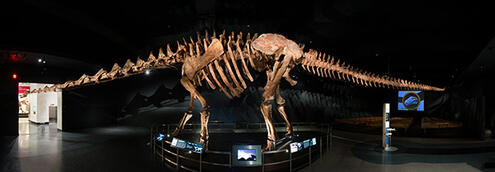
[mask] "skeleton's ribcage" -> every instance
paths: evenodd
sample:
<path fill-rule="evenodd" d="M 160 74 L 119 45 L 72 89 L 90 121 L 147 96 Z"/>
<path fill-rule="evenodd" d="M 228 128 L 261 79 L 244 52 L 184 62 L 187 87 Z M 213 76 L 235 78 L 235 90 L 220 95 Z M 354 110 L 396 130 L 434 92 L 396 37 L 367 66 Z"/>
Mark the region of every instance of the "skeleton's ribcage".
<path fill-rule="evenodd" d="M 247 66 L 248 59 L 241 59 L 234 56 L 229 56 L 232 54 L 224 54 L 214 60 L 200 70 L 197 74 L 195 80 L 195 85 L 201 86 L 204 84 L 213 89 L 218 89 L 225 93 L 229 98 L 238 97 L 247 87 L 245 79 L 253 80 L 251 75 Z"/>

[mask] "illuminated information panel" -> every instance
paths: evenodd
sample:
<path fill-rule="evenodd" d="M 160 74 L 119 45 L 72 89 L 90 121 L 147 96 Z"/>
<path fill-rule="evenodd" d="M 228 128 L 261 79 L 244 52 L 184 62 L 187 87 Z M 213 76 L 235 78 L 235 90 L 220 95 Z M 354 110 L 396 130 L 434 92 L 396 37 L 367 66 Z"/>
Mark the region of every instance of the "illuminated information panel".
<path fill-rule="evenodd" d="M 316 138 L 311 138 L 313 139 L 308 139 L 301 142 L 294 142 L 290 144 L 290 149 L 291 153 L 297 152 L 306 148 L 307 148 L 311 146 L 315 146 L 317 142 L 316 143 Z"/>
<path fill-rule="evenodd" d="M 164 137 L 164 135 L 163 134 L 159 134 L 156 139 L 158 141 L 162 141 Z"/>
<path fill-rule="evenodd" d="M 173 138 L 171 145 L 173 147 L 174 147 L 191 151 L 197 153 L 202 153 L 203 151 L 203 145 L 201 144 L 190 142 L 182 140 L 175 138 Z"/>

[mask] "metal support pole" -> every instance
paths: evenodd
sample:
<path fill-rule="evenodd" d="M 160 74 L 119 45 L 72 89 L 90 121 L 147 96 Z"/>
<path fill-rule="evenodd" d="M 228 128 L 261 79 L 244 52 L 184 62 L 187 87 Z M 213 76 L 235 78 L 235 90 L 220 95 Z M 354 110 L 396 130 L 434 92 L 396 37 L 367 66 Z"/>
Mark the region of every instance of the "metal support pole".
<path fill-rule="evenodd" d="M 232 168 L 232 156 L 231 158 L 232 154 L 231 151 L 230 153 L 229 151 L 229 167 Z"/>
<path fill-rule="evenodd" d="M 311 149 L 311 145 L 309 148 L 309 166 L 311 169 L 311 151 L 312 153 Z"/>
<path fill-rule="evenodd" d="M 163 163 L 164 159 L 163 156 L 164 158 L 164 147 L 163 149 L 164 145 L 163 146 L 164 143 L 162 139 L 161 144 L 161 156 L 162 154 L 161 159 Z"/>
<path fill-rule="evenodd" d="M 292 172 L 292 153 L 289 148 L 289 172 Z"/>
<path fill-rule="evenodd" d="M 330 129 L 330 153 L 332 151 L 333 141 L 333 126 L 331 126 Z"/>
<path fill-rule="evenodd" d="M 321 145 L 322 138 L 323 137 L 319 136 L 320 147 L 319 150 L 320 154 L 320 158 L 322 158 L 322 143 Z"/>
<path fill-rule="evenodd" d="M 156 143 L 154 139 L 153 140 L 153 136 L 152 137 L 151 139 L 152 143 L 152 147 L 154 156 L 156 153 Z M 154 130 L 153 128 L 152 130 Z"/>
<path fill-rule="evenodd" d="M 264 161 L 265 157 L 263 156 L 265 155 L 263 151 L 262 156 L 262 172 L 264 172 L 264 166 L 265 168 Z"/>
<path fill-rule="evenodd" d="M 329 135 L 330 131 L 330 130 L 329 126 L 327 126 L 326 141 L 326 152 L 330 151 L 329 150 L 329 137 L 330 133 Z"/>
<path fill-rule="evenodd" d="M 176 148 L 176 167 L 178 171 L 179 169 L 179 150 L 180 149 Z"/>
<path fill-rule="evenodd" d="M 151 149 L 152 151 L 151 151 L 153 155 L 153 147 L 152 148 L 153 144 L 153 127 L 151 127 L 150 132 L 150 143 Z"/>
<path fill-rule="evenodd" d="M 199 158 L 200 158 L 199 161 L 200 166 L 199 167 L 199 171 L 202 172 L 202 153 L 200 153 Z"/>

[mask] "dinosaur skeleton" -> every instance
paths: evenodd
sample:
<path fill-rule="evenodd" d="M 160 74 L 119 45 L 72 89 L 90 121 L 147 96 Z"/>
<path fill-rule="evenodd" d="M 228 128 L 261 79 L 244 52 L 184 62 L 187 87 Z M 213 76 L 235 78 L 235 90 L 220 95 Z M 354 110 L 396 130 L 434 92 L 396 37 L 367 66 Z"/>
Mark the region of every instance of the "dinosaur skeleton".
<path fill-rule="evenodd" d="M 276 134 L 272 119 L 272 100 L 275 100 L 278 111 L 286 123 L 287 132 L 286 136 L 293 133 L 291 124 L 284 109 L 285 99 L 280 96 L 280 83 L 282 78 L 294 86 L 298 83 L 288 74 L 297 65 L 302 65 L 303 69 L 319 76 L 334 79 L 343 80 L 366 87 L 378 87 L 382 88 L 441 91 L 445 89 L 396 78 L 381 76 L 355 68 L 342 62 L 329 54 L 322 53 L 312 49 L 303 53 L 304 45 L 299 45 L 279 34 L 267 33 L 259 36 L 255 33 L 252 37 L 249 33 L 244 37 L 242 32 L 236 35 L 233 32 L 229 35 L 224 32 L 217 36 L 214 31 L 211 37 L 206 30 L 204 37 L 197 33 L 197 39 L 190 38 L 187 42 L 184 38 L 177 44 L 176 52 L 171 50 L 170 45 L 166 46 L 166 54 L 161 47 L 156 58 L 151 51 L 147 61 L 138 58 L 135 64 L 129 60 L 121 68 L 116 62 L 108 73 L 102 68 L 93 76 L 84 75 L 75 81 L 70 81 L 41 89 L 33 90 L 32 92 L 54 91 L 58 88 L 68 88 L 105 82 L 142 73 L 147 70 L 166 68 L 178 63 L 182 63 L 182 75 L 180 82 L 190 94 L 191 99 L 187 110 L 172 135 L 177 136 L 183 129 L 188 120 L 192 117 L 193 103 L 195 99 L 199 100 L 202 106 L 201 114 L 201 125 L 200 142 L 208 148 L 208 122 L 210 115 L 207 102 L 203 96 L 196 90 L 197 87 L 205 85 L 212 89 L 221 90 L 228 98 L 239 97 L 246 87 L 245 79 L 254 80 L 248 66 L 258 72 L 266 71 L 267 81 L 263 89 L 263 101 L 260 107 L 265 122 L 268 135 L 265 150 L 271 150 L 275 149 Z"/>

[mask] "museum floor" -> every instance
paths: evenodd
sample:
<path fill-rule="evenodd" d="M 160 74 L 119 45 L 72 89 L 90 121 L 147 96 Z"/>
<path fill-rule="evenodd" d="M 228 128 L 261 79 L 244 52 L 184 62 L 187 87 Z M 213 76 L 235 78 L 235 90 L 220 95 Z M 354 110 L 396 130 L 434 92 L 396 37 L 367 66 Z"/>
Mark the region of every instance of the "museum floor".
<path fill-rule="evenodd" d="M 3 138 L 3 142 L 8 144 L 2 148 L 2 167 L 0 171 L 141 171 L 170 171 L 167 167 L 159 165 L 158 161 L 154 161 L 148 150 L 146 144 L 147 129 L 125 126 L 117 126 L 91 129 L 78 132 L 63 132 L 57 131 L 55 124 L 39 125 L 27 122 L 20 124 L 21 134 L 16 138 Z M 381 153 L 378 148 L 380 141 L 379 136 L 336 131 L 332 144 L 332 149 L 310 167 L 307 167 L 301 171 L 396 171 L 450 171 L 495 171 L 491 169 L 485 169 L 484 164 L 488 162 L 495 162 L 495 142 L 491 140 L 487 141 L 480 141 L 468 139 L 446 139 L 394 138 L 393 144 L 399 146 L 399 151 L 387 154 Z"/>

